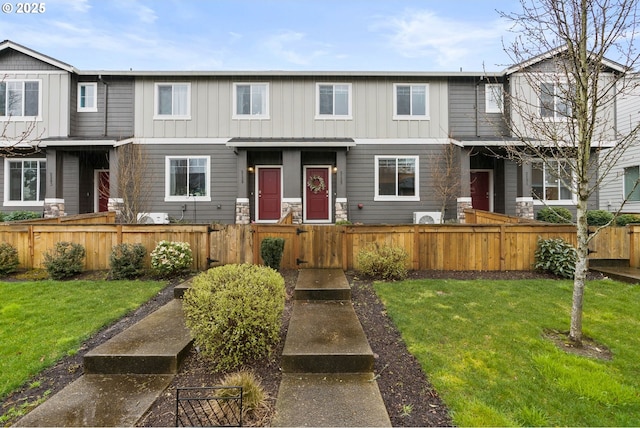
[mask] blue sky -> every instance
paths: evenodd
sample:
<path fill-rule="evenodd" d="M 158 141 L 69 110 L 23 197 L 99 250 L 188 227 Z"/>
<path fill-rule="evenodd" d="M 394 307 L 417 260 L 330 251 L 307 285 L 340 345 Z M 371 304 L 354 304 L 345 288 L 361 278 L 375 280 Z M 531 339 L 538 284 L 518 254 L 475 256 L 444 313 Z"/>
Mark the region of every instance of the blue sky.
<path fill-rule="evenodd" d="M 510 63 L 501 44 L 510 37 L 509 23 L 501 20 L 496 10 L 510 12 L 519 10 L 519 2 L 515 0 L 179 0 L 45 0 L 43 14 L 16 14 L 18 2 L 2 0 L 4 10 L 0 14 L 0 40 L 8 39 L 84 70 L 311 70 L 430 71 L 500 71 Z M 8 2 L 13 11 L 5 13 Z"/>

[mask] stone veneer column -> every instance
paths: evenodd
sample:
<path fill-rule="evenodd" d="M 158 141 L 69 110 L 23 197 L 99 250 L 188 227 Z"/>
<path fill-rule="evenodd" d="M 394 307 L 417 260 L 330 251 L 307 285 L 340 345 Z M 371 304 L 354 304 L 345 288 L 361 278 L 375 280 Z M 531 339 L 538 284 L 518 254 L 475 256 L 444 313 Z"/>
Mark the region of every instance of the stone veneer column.
<path fill-rule="evenodd" d="M 109 198 L 107 208 L 109 212 L 115 212 L 115 219 L 116 223 L 120 223 L 123 221 L 122 217 L 122 213 L 124 209 L 124 202 L 123 198 Z"/>
<path fill-rule="evenodd" d="M 302 210 L 302 201 L 298 198 L 283 198 L 281 208 L 281 217 L 287 215 L 290 211 L 292 214 L 292 220 L 293 224 L 302 224 L 302 219 L 303 215 Z"/>
<path fill-rule="evenodd" d="M 335 222 L 344 221 L 348 221 L 348 209 L 347 198 L 336 198 L 335 205 Z"/>
<path fill-rule="evenodd" d="M 464 223 L 465 221 L 465 215 L 464 210 L 472 208 L 472 198 L 470 197 L 460 197 L 458 198 L 457 199 L 457 218 L 460 223 Z"/>
<path fill-rule="evenodd" d="M 533 197 L 517 197 L 516 200 L 516 216 L 521 218 L 534 219 L 534 208 Z"/>
<path fill-rule="evenodd" d="M 65 210 L 64 199 L 52 198 L 44 198 L 44 218 L 52 218 L 61 217 L 66 215 Z"/>
<path fill-rule="evenodd" d="M 235 206 L 235 224 L 250 224 L 250 204 L 248 198 L 237 198 Z"/>

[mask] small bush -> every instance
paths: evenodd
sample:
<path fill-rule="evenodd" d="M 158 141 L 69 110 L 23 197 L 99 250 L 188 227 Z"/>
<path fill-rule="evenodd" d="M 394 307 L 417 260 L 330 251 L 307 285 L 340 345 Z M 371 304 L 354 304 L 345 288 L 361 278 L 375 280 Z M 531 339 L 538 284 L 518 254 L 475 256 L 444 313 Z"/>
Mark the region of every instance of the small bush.
<path fill-rule="evenodd" d="M 26 211 L 15 211 L 8 214 L 5 214 L 2 221 L 8 222 L 11 221 L 16 221 L 32 219 L 41 218 L 42 214 L 38 212 Z"/>
<path fill-rule="evenodd" d="M 14 272 L 17 268 L 19 264 L 19 260 L 18 253 L 17 249 L 8 243 L 2 242 L 0 245 L 0 275 L 5 275 Z"/>
<path fill-rule="evenodd" d="M 398 280 L 406 278 L 407 274 L 407 270 L 405 265 L 408 255 L 404 249 L 397 247 L 384 246 L 380 248 L 376 247 L 359 251 L 357 257 L 360 272 L 367 276 L 374 278 L 379 278 L 385 280 Z"/>
<path fill-rule="evenodd" d="M 549 272 L 557 276 L 565 278 L 573 278 L 576 264 L 577 254 L 574 247 L 560 238 L 554 239 L 545 239 L 539 238 L 537 244 L 537 248 L 534 255 L 535 259 L 534 269 Z"/>
<path fill-rule="evenodd" d="M 618 226 L 625 226 L 632 223 L 640 223 L 640 215 L 634 214 L 622 214 L 616 218 L 615 223 Z"/>
<path fill-rule="evenodd" d="M 228 387 L 238 386 L 242 387 L 242 402 L 243 412 L 252 411 L 265 405 L 266 401 L 266 397 L 263 386 L 257 377 L 252 372 L 246 371 L 238 371 L 240 372 L 231 373 L 224 377 L 221 383 L 221 386 Z M 220 395 L 225 396 L 224 392 Z"/>
<path fill-rule="evenodd" d="M 82 245 L 70 242 L 58 242 L 53 250 L 44 254 L 44 265 L 49 275 L 53 279 L 65 279 L 83 271 L 84 267 L 84 260 L 86 253 Z"/>
<path fill-rule="evenodd" d="M 570 223 L 573 217 L 572 213 L 566 208 L 562 207 L 546 207 L 538 211 L 536 215 L 536 220 L 552 223 Z"/>
<path fill-rule="evenodd" d="M 124 243 L 113 246 L 110 258 L 110 262 L 111 270 L 110 274 L 111 278 L 116 280 L 123 279 L 131 279 L 139 276 L 144 273 L 144 258 L 146 254 L 146 248 L 141 244 L 130 244 Z"/>
<path fill-rule="evenodd" d="M 274 345 L 279 341 L 285 297 L 284 279 L 278 272 L 267 266 L 243 264 L 230 264 L 210 269 L 195 277 L 191 287 L 185 293 L 183 302 L 186 324 L 193 336 L 196 344 L 203 356 L 211 361 L 214 370 L 228 370 L 233 369 L 248 361 L 264 357 L 270 353 Z"/>
<path fill-rule="evenodd" d="M 192 252 L 189 243 L 185 242 L 173 242 L 164 240 L 159 242 L 150 255 L 151 259 L 151 268 L 156 275 L 164 277 L 174 275 L 190 269 L 193 259 Z"/>
<path fill-rule="evenodd" d="M 262 240 L 261 245 L 261 256 L 264 261 L 265 265 L 273 269 L 278 270 L 281 262 L 284 249 L 284 244 L 285 242 L 283 238 L 279 238 L 267 237 Z"/>
<path fill-rule="evenodd" d="M 587 212 L 587 222 L 589 226 L 603 226 L 609 223 L 614 219 L 614 215 L 608 211 L 604 210 L 591 210 Z"/>

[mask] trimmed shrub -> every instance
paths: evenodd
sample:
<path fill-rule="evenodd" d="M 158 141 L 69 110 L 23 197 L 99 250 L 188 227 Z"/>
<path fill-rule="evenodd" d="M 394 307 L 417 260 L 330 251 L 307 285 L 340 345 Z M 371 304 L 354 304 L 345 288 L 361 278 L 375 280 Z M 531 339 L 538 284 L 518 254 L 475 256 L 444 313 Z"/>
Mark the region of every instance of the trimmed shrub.
<path fill-rule="evenodd" d="M 38 212 L 26 211 L 14 211 L 7 214 L 5 214 L 2 221 L 8 222 L 11 221 L 16 221 L 34 219 L 41 218 L 42 214 Z"/>
<path fill-rule="evenodd" d="M 365 275 L 373 278 L 377 278 L 385 280 L 400 280 L 406 278 L 407 275 L 406 262 L 408 255 L 404 249 L 399 247 L 384 246 L 379 248 L 377 245 L 369 249 L 360 250 L 357 255 L 357 259 L 359 267 L 359 271 Z"/>
<path fill-rule="evenodd" d="M 537 248 L 534 255 L 535 259 L 534 268 L 537 270 L 549 272 L 557 276 L 564 278 L 573 278 L 576 264 L 577 253 L 574 247 L 561 238 L 551 239 L 546 239 L 538 238 L 537 244 Z"/>
<path fill-rule="evenodd" d="M 17 268 L 19 264 L 19 260 L 18 253 L 17 249 L 8 243 L 2 242 L 0 245 L 0 275 L 5 275 L 14 272 Z"/>
<path fill-rule="evenodd" d="M 183 303 L 186 324 L 193 336 L 195 343 L 202 355 L 210 361 L 214 370 L 218 371 L 234 369 L 246 362 L 269 355 L 274 345 L 279 341 L 285 298 L 284 278 L 275 270 L 266 266 L 245 264 L 230 264 L 210 269 L 195 277 L 191 286 L 185 293 Z"/>
<path fill-rule="evenodd" d="M 614 219 L 614 215 L 608 211 L 604 210 L 591 210 L 587 212 L 587 222 L 589 226 L 603 226 L 609 223 Z"/>
<path fill-rule="evenodd" d="M 140 243 L 132 244 L 123 243 L 113 247 L 110 256 L 110 262 L 111 270 L 110 274 L 111 278 L 116 280 L 123 279 L 131 279 L 139 276 L 144 273 L 144 258 L 146 254 L 146 248 Z"/>
<path fill-rule="evenodd" d="M 238 386 L 242 387 L 242 403 L 243 413 L 255 410 L 265 405 L 266 399 L 266 395 L 263 387 L 259 379 L 250 371 L 238 371 L 240 372 L 231 373 L 225 376 L 221 382 L 221 386 L 228 387 Z M 225 395 L 225 390 L 222 390 L 220 395 L 224 397 Z"/>
<path fill-rule="evenodd" d="M 279 238 L 267 237 L 262 240 L 261 245 L 261 256 L 266 266 L 271 268 L 277 270 L 279 269 L 283 254 L 285 242 L 283 238 Z"/>
<path fill-rule="evenodd" d="M 622 214 L 616 218 L 615 223 L 618 226 L 625 226 L 632 223 L 640 223 L 640 215 L 634 214 Z"/>
<path fill-rule="evenodd" d="M 150 255 L 151 259 L 151 267 L 155 275 L 164 277 L 178 274 L 187 270 L 191 267 L 193 260 L 192 252 L 189 243 L 185 242 L 176 242 L 162 240 L 157 245 Z"/>
<path fill-rule="evenodd" d="M 573 217 L 572 213 L 566 208 L 562 207 L 545 207 L 538 211 L 536 215 L 536 220 L 552 223 L 570 223 Z"/>
<path fill-rule="evenodd" d="M 57 242 L 53 250 L 44 254 L 44 265 L 50 277 L 57 280 L 67 278 L 83 271 L 84 267 L 84 260 L 86 253 L 82 245 L 70 242 Z"/>

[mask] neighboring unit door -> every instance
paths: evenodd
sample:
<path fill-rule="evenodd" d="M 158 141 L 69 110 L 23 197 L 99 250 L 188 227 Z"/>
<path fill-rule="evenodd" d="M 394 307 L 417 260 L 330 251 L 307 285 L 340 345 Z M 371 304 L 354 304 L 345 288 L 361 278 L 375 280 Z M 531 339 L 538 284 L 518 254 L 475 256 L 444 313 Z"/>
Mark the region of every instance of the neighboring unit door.
<path fill-rule="evenodd" d="M 280 219 L 281 215 L 281 168 L 277 167 L 258 167 L 258 182 L 257 209 L 258 212 L 257 221 L 276 221 Z"/>
<path fill-rule="evenodd" d="M 472 171 L 470 174 L 471 182 L 470 187 L 471 191 L 472 207 L 474 209 L 489 211 L 491 210 L 491 204 L 490 195 L 491 191 L 490 186 L 490 171 Z"/>
<path fill-rule="evenodd" d="M 305 194 L 304 220 L 310 222 L 330 222 L 331 218 L 330 205 L 331 200 L 329 167 L 305 167 L 305 180 L 304 185 L 305 189 L 304 196 Z"/>
<path fill-rule="evenodd" d="M 96 170 L 95 173 L 95 203 L 94 212 L 104 212 L 108 211 L 108 205 L 110 194 L 110 181 L 109 170 Z"/>

